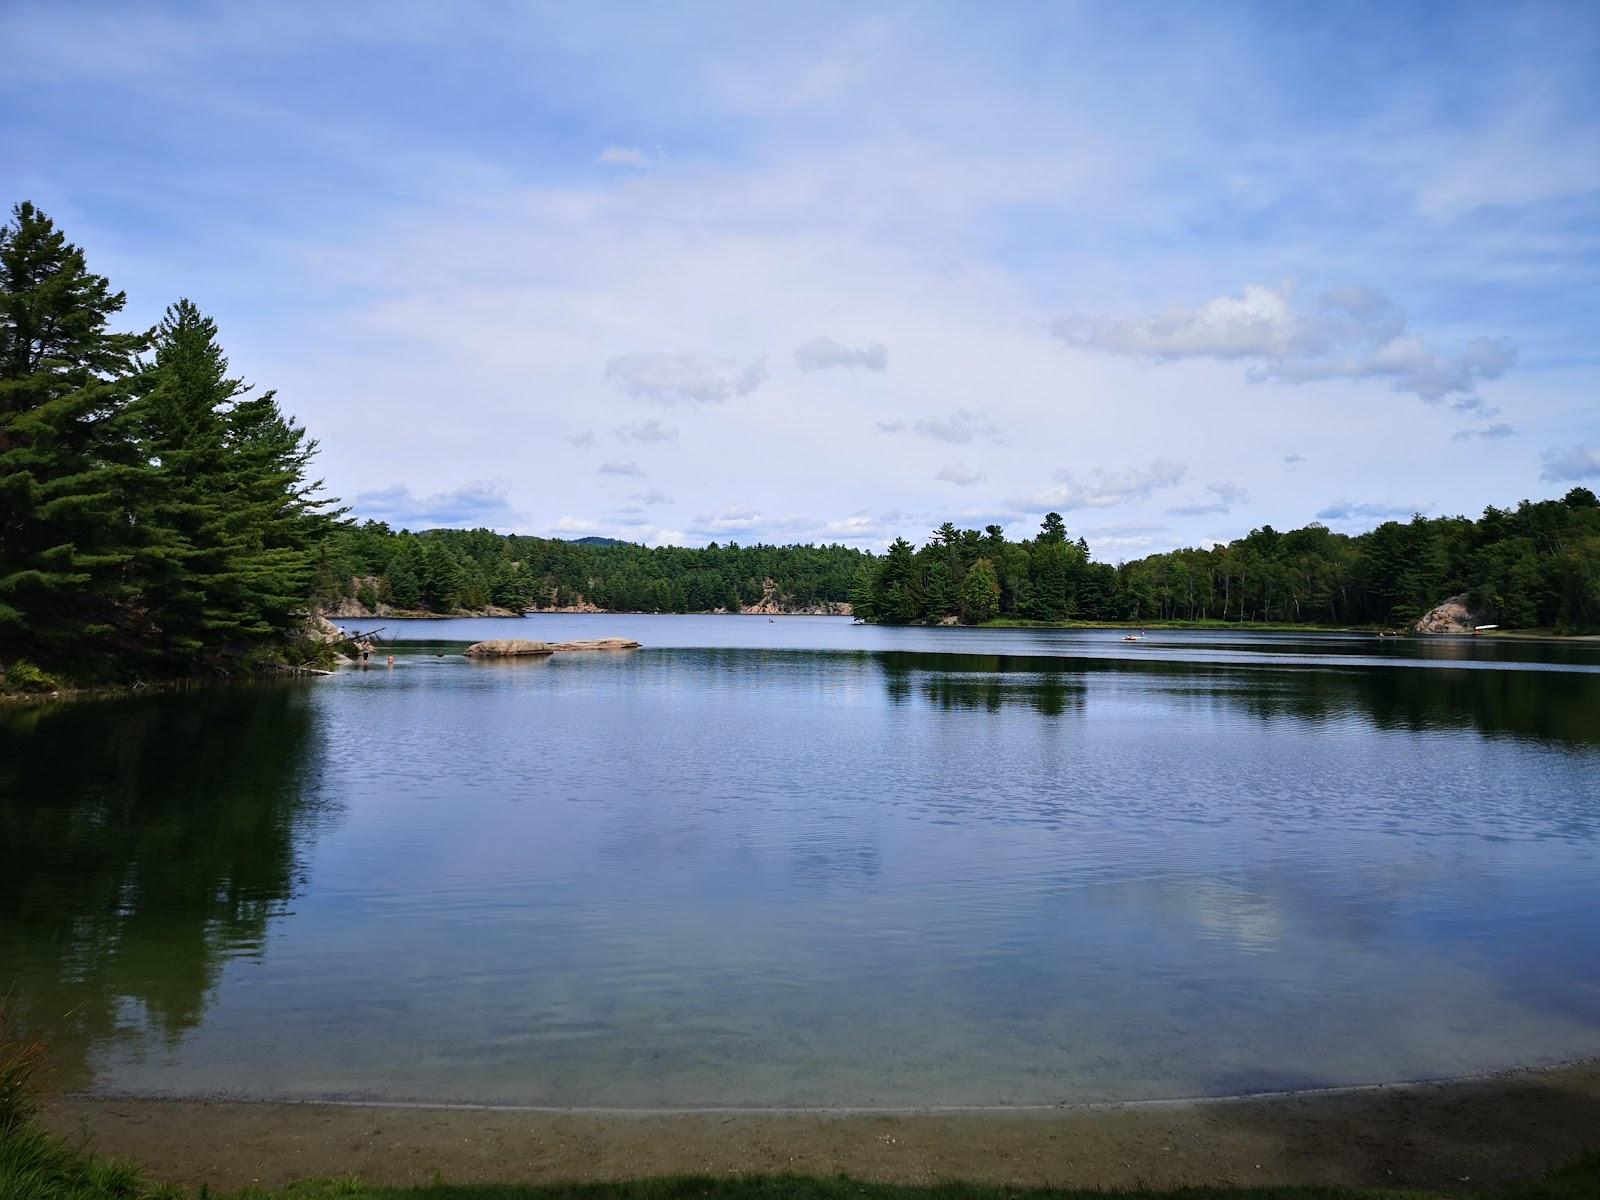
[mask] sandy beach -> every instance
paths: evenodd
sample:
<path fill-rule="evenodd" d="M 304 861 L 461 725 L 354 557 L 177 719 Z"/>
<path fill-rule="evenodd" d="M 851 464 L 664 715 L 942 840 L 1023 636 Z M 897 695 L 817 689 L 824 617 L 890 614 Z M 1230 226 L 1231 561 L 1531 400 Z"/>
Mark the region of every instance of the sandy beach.
<path fill-rule="evenodd" d="M 224 1188 L 351 1174 L 379 1183 L 592 1181 L 668 1174 L 843 1173 L 869 1180 L 914 1183 L 956 1180 L 1007 1184 L 1110 1188 L 1227 1184 L 1439 1185 L 1489 1183 L 1530 1177 L 1600 1142 L 1600 1061 L 1456 1081 L 1263 1096 L 1037 1110 L 879 1113 L 847 1112 L 583 1112 L 84 1097 L 60 1098 L 48 1106 L 45 1119 L 57 1131 L 102 1153 L 135 1159 L 160 1180 Z"/>

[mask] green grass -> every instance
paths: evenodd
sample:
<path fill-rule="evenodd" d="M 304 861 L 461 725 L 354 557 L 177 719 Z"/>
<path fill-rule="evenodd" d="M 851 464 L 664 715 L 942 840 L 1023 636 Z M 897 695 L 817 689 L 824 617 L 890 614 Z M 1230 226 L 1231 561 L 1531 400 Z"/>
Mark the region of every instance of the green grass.
<path fill-rule="evenodd" d="M 183 1196 L 180 1190 L 149 1184 L 134 1165 L 82 1154 L 34 1125 L 25 1123 L 0 1133 L 0 1200 L 161 1200 Z"/>

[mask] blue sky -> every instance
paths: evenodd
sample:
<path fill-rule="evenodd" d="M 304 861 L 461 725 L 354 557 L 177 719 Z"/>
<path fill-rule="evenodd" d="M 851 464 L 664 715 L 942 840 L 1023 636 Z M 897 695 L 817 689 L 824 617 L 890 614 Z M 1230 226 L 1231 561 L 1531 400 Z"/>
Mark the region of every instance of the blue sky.
<path fill-rule="evenodd" d="M 12 4 L 0 48 L 0 180 L 53 215 L 129 296 L 129 320 L 146 324 L 183 294 L 217 317 L 238 372 L 269 388 L 320 437 L 326 481 L 364 516 L 573 536 L 594 532 L 652 542 L 840 540 L 873 547 L 951 519 L 1028 533 L 1053 506 L 1109 560 L 1316 520 L 1353 532 L 1394 514 L 1468 512 L 1600 479 L 1600 10 L 1591 4 L 433 5 Z"/>

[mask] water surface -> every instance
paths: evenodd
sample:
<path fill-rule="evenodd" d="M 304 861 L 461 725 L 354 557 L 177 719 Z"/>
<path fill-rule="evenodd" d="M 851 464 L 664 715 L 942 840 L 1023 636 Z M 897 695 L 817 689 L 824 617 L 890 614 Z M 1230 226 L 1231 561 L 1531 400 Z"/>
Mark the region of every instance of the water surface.
<path fill-rule="evenodd" d="M 1600 654 L 1594 645 L 1159 632 L 1136 644 L 1108 631 L 881 629 L 833 618 L 562 617 L 388 624 L 400 660 L 315 681 L 0 711 L 0 974 L 56 1022 L 71 1083 L 110 1091 L 610 1106 L 1015 1104 L 1185 1095 L 1436 1076 L 1600 1054 Z M 491 636 L 566 638 L 615 634 L 646 642 L 639 653 L 480 663 L 460 657 L 461 642 Z"/>

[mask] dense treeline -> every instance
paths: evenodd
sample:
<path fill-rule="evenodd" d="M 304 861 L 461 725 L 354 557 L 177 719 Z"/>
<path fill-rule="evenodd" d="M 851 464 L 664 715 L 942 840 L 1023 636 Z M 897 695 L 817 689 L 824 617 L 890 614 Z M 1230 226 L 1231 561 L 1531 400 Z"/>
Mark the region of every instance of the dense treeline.
<path fill-rule="evenodd" d="M 373 612 L 380 606 L 439 613 L 494 606 L 515 611 L 588 605 L 612 611 L 679 612 L 734 611 L 766 601 L 785 608 L 823 608 L 845 602 L 858 569 L 871 558 L 863 552 L 838 545 L 767 546 L 712 545 L 702 549 L 626 544 L 590 544 L 473 530 L 392 531 L 386 524 L 371 522 L 341 530 L 330 542 L 319 569 L 317 600 L 330 609 L 351 598 Z"/>
<path fill-rule="evenodd" d="M 225 670 L 277 661 L 301 637 L 308 608 L 315 605 L 430 611 L 588 607 L 617 611 L 690 612 L 762 607 L 825 610 L 849 600 L 864 619 L 894 623 L 1019 619 L 1105 621 L 1187 620 L 1393 626 L 1407 624 L 1448 596 L 1465 593 L 1482 617 L 1510 628 L 1600 629 L 1600 507 L 1589 490 L 1466 517 L 1416 518 L 1351 537 L 1314 525 L 1284 533 L 1265 526 L 1228 545 L 1163 553 L 1117 566 L 1096 562 L 1053 512 L 1030 540 L 1010 541 L 996 524 L 979 531 L 943 524 L 921 550 L 898 538 L 881 558 L 840 545 L 664 547 L 587 544 L 474 530 L 400 531 L 345 522 L 308 473 L 316 444 L 275 403 L 230 375 L 215 324 L 187 299 L 172 304 L 154 330 L 126 332 L 110 328 L 126 301 L 42 213 L 24 202 L 0 231 L 0 667 L 12 688 L 47 684 L 40 667 L 86 678 Z"/>
<path fill-rule="evenodd" d="M 282 653 L 302 623 L 319 549 L 336 522 L 307 471 L 316 443 L 280 411 L 271 392 L 257 393 L 229 374 L 214 324 L 186 299 L 172 305 L 156 329 L 115 333 L 109 326 L 126 302 L 42 212 L 23 202 L 0 233 L 0 658 L 12 687 L 41 683 L 40 664 L 81 678 L 150 673 L 182 674 L 263 662 Z"/>
<path fill-rule="evenodd" d="M 1387 523 L 1359 536 L 1342 535 L 1316 524 L 1285 533 L 1266 526 L 1226 545 L 1154 555 L 1116 567 L 1091 561 L 1085 541 L 1071 541 L 1059 514 L 1048 514 L 1034 539 L 1009 542 L 999 526 L 963 531 L 946 522 L 919 551 L 902 539 L 858 575 L 852 594 L 857 616 L 888 623 L 958 621 L 978 623 L 1000 617 L 1053 621 L 1215 620 L 1224 622 L 1406 626 L 1448 597 L 1465 593 L 1477 613 L 1508 628 L 1600 629 L 1600 506 L 1589 489 L 1575 487 L 1563 499 L 1521 503 L 1514 509 L 1488 508 L 1481 518 L 1447 517 Z"/>

